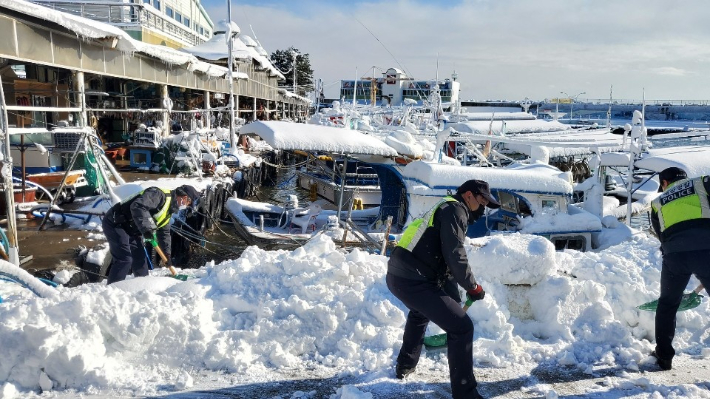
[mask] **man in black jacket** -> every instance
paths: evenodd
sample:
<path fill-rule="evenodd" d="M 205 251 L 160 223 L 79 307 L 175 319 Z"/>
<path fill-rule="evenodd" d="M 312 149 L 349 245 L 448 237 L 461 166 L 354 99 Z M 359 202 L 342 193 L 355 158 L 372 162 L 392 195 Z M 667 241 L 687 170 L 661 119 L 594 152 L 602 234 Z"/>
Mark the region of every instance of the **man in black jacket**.
<path fill-rule="evenodd" d="M 661 242 L 662 262 L 660 295 L 656 311 L 655 326 L 656 349 L 650 354 L 656 358 L 660 369 L 670 370 L 675 352 L 672 343 L 675 334 L 676 314 L 681 303 L 684 290 L 693 274 L 697 277 L 707 290 L 710 285 L 710 267 L 707 263 L 710 256 L 710 176 L 703 176 L 688 180 L 685 170 L 675 167 L 669 167 L 660 172 L 659 177 L 661 195 L 652 201 L 651 223 Z"/>
<path fill-rule="evenodd" d="M 414 371 L 419 359 L 427 326 L 430 320 L 446 331 L 448 339 L 448 355 L 452 395 L 454 399 L 477 399 L 481 397 L 476 388 L 477 384 L 473 372 L 472 340 L 474 331 L 472 322 L 460 305 L 461 300 L 457 284 L 467 292 L 467 298 L 474 301 L 484 299 L 485 292 L 475 279 L 470 269 L 465 249 L 463 245 L 468 227 L 484 214 L 484 207 L 499 208 L 500 204 L 491 194 L 487 182 L 479 180 L 469 180 L 460 186 L 454 196 L 445 197 L 421 218 L 410 223 L 388 261 L 387 285 L 391 292 L 409 308 L 401 349 L 397 359 L 396 376 L 401 379 Z"/>
<path fill-rule="evenodd" d="M 190 205 L 199 198 L 199 193 L 192 186 L 184 185 L 172 190 L 168 190 L 155 187 L 150 187 L 132 196 L 113 206 L 106 214 L 102 223 L 104 233 L 108 241 L 112 259 L 107 284 L 111 284 L 125 279 L 130 271 L 136 276 L 147 276 L 149 271 L 147 257 L 144 247 L 144 240 L 151 240 L 156 239 L 169 261 L 171 254 L 170 229 L 170 220 L 173 213 Z"/>

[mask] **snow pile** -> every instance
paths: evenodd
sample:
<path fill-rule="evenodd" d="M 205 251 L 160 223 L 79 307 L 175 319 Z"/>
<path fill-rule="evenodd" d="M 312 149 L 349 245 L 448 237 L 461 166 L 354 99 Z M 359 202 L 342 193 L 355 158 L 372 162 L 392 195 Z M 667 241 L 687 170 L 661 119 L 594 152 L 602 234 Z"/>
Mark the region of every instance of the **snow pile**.
<path fill-rule="evenodd" d="M 392 378 L 391 369 L 400 346 L 407 309 L 387 290 L 385 279 L 387 258 L 356 250 L 346 254 L 338 251 L 334 242 L 321 234 L 294 251 L 265 251 L 253 246 L 246 249 L 240 258 L 181 272 L 191 276 L 185 283 L 168 277 L 165 269 L 153 271 L 151 277 L 131 279 L 113 285 L 87 284 L 73 289 L 59 288 L 54 298 L 41 299 L 28 290 L 6 292 L 7 283 L 0 281 L 0 359 L 0 377 L 3 393 L 69 389 L 93 393 L 108 392 L 142 396 L 162 391 L 181 391 L 195 384 L 194 379 L 210 370 L 236 373 L 241 381 L 261 381 L 270 373 L 308 370 L 309 375 L 361 375 L 368 381 Z M 591 374 L 615 367 L 636 371 L 641 364 L 650 363 L 654 313 L 637 311 L 637 305 L 657 298 L 660 279 L 658 241 L 644 233 L 632 235 L 625 243 L 599 252 L 555 252 L 550 243 L 539 237 L 515 233 L 466 241 L 472 269 L 488 294 L 467 311 L 475 324 L 474 359 L 478 367 L 506 367 L 543 365 L 566 366 Z M 679 355 L 698 354 L 710 343 L 704 331 L 710 320 L 710 310 L 706 300 L 700 307 L 679 314 L 675 345 Z M 446 354 L 422 356 L 419 368 L 447 379 Z M 341 386 L 334 398 L 369 397 L 371 387 Z M 637 384 L 627 377 L 625 384 L 652 392 L 659 386 Z M 436 333 L 437 327 L 430 324 L 430 333 Z"/>
<path fill-rule="evenodd" d="M 540 234 L 548 232 L 573 231 L 600 231 L 602 226 L 599 218 L 587 212 L 583 212 L 573 205 L 567 207 L 568 213 L 560 212 L 556 209 L 536 209 L 537 212 L 534 218 L 529 216 L 520 219 L 520 232 L 528 234 Z"/>
<path fill-rule="evenodd" d="M 515 238 L 511 239 L 509 235 L 501 235 L 474 239 L 467 254 L 472 271 L 475 276 L 485 276 L 486 280 L 495 281 L 504 284 L 534 284 L 539 282 L 544 278 L 554 273 L 556 269 L 554 245 L 548 240 L 542 237 L 515 233 Z M 507 262 L 499 262 L 502 257 Z"/>
<path fill-rule="evenodd" d="M 410 133 L 404 130 L 397 130 L 390 133 L 384 140 L 385 143 L 396 150 L 400 154 L 415 159 L 420 159 L 423 155 L 423 150 L 422 146 L 418 141 L 414 139 Z"/>

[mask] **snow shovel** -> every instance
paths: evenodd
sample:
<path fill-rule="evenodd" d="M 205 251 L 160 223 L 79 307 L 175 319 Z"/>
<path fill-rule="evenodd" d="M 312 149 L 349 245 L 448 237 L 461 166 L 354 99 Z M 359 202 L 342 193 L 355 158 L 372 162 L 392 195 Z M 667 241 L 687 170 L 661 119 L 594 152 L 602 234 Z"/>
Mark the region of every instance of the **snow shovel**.
<path fill-rule="evenodd" d="M 704 288 L 701 283 L 697 288 L 690 293 L 683 295 L 678 311 L 682 311 L 692 309 L 700 305 L 702 296 L 698 294 Z M 652 311 L 656 311 L 658 304 L 658 299 L 644 304 L 636 307 L 641 310 Z"/>
<path fill-rule="evenodd" d="M 430 336 L 424 338 L 424 344 L 426 349 L 429 350 L 435 349 L 442 348 L 447 346 L 447 336 L 446 332 L 441 334 L 438 334 Z M 473 300 L 467 300 L 462 308 L 465 313 L 473 303 Z"/>
<path fill-rule="evenodd" d="M 168 268 L 171 274 L 171 277 L 182 281 L 186 281 L 188 276 L 183 274 L 178 275 L 174 267 L 170 265 L 168 260 L 166 256 L 160 247 L 155 239 L 145 240 L 152 245 L 164 263 Z"/>

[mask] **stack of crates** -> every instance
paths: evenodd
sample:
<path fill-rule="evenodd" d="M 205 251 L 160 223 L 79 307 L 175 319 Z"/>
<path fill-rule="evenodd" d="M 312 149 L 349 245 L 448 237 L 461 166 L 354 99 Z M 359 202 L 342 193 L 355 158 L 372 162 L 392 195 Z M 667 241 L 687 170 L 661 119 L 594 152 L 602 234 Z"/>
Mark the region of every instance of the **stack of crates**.
<path fill-rule="evenodd" d="M 152 131 L 136 131 L 134 134 L 134 140 L 133 144 L 137 146 L 142 146 L 158 148 L 160 144 L 160 136 L 158 131 Z"/>

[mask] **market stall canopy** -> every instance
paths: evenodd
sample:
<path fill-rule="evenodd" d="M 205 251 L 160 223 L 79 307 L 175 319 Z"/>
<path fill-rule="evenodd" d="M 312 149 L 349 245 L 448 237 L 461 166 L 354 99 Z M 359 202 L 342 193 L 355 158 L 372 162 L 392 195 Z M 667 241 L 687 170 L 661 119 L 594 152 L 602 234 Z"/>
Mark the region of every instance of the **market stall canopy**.
<path fill-rule="evenodd" d="M 284 150 L 298 150 L 314 152 L 390 156 L 398 156 L 397 151 L 377 138 L 363 134 L 357 131 L 341 128 L 319 125 L 304 124 L 276 121 L 265 122 L 257 121 L 246 125 L 240 129 L 240 134 L 252 134 L 257 135 L 275 149 Z"/>

